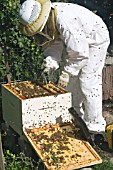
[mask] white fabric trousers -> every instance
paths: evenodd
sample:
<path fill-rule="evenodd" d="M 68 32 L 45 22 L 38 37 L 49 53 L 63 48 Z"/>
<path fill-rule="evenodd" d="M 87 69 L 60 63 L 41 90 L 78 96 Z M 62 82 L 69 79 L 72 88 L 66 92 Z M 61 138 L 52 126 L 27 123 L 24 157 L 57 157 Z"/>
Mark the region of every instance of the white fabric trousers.
<path fill-rule="evenodd" d="M 105 131 L 106 122 L 103 117 L 102 114 L 102 70 L 104 66 L 106 55 L 106 50 L 109 43 L 110 42 L 107 42 L 103 44 L 98 46 L 92 46 L 90 49 L 90 58 L 88 61 L 87 65 L 84 66 L 79 73 L 78 76 L 71 76 L 70 74 L 70 79 L 67 87 L 65 88 L 72 92 L 72 102 L 73 106 L 77 112 L 84 120 L 87 125 L 87 126 L 91 132 L 98 132 Z M 84 105 L 84 110 L 83 107 L 83 103 Z"/>

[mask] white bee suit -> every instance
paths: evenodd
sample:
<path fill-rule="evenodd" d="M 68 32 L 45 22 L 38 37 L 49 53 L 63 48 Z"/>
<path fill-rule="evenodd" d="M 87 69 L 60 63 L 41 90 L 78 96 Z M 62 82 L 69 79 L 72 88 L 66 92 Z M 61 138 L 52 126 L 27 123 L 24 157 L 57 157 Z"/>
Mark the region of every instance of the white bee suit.
<path fill-rule="evenodd" d="M 57 11 L 57 15 L 56 22 L 57 28 L 60 33 L 59 39 L 58 39 L 52 44 L 44 51 L 44 55 L 47 56 L 46 61 L 49 61 L 48 65 L 57 69 L 59 67 L 62 57 L 62 53 L 63 55 L 63 60 L 65 60 L 64 65 L 64 71 L 69 74 L 69 81 L 67 89 L 71 91 L 73 95 L 73 105 L 78 113 L 82 116 L 88 127 L 90 131 L 105 131 L 106 123 L 102 115 L 102 69 L 104 65 L 107 49 L 110 42 L 109 39 L 109 33 L 105 24 L 100 17 L 96 15 L 92 12 L 87 9 L 76 4 L 64 3 L 53 3 L 53 6 L 56 6 Z M 66 47 L 66 54 L 63 53 L 64 46 Z M 84 103 L 85 110 L 83 111 L 82 107 L 82 103 Z"/>

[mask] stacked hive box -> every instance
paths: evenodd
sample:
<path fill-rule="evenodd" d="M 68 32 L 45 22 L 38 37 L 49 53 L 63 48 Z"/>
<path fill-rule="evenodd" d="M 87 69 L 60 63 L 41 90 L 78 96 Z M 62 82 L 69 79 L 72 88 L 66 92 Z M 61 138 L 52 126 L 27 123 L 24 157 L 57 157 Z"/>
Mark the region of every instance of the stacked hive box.
<path fill-rule="evenodd" d="M 22 95 L 20 92 L 18 94 L 19 88 L 14 89 L 14 82 L 12 87 L 10 84 L 3 84 L 2 87 L 2 100 L 3 114 L 3 118 L 7 124 L 13 128 L 19 135 L 22 135 L 23 131 L 24 128 L 33 127 L 33 126 L 38 127 L 42 125 L 49 124 L 54 124 L 62 121 L 63 122 L 68 121 L 71 119 L 68 110 L 72 105 L 71 102 L 71 93 L 62 89 L 58 87 L 53 84 L 51 84 L 51 88 L 49 85 L 48 91 L 45 86 L 44 89 L 40 87 L 42 91 L 42 97 L 40 93 L 40 95 L 36 97 L 32 97 L 30 98 Z M 23 82 L 27 87 L 29 82 Z M 19 85 L 20 82 L 15 83 Z M 25 91 L 24 89 L 24 93 L 25 95 Z"/>

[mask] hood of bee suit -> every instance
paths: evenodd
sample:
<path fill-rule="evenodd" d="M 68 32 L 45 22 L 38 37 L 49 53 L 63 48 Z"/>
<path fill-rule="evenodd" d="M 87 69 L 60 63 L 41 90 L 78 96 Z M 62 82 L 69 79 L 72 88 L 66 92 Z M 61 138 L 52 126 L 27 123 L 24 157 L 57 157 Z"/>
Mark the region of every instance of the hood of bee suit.
<path fill-rule="evenodd" d="M 51 4 L 50 0 L 26 0 L 21 6 L 19 12 L 20 25 L 20 29 L 23 34 L 27 36 L 32 36 L 36 34 L 37 32 L 41 32 L 43 29 L 48 19 L 51 9 Z"/>

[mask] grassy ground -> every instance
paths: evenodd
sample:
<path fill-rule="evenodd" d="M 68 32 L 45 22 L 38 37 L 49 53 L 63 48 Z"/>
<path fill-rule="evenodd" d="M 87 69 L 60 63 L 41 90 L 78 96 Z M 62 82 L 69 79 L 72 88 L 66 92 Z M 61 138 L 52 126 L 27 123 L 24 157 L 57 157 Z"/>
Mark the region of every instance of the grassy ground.
<path fill-rule="evenodd" d="M 93 166 L 92 168 L 95 170 L 112 170 L 113 169 L 113 165 L 108 158 L 108 160 L 105 159 L 102 164 Z"/>
<path fill-rule="evenodd" d="M 95 149 L 102 159 L 103 163 L 102 161 L 102 164 L 99 164 L 92 167 L 94 170 L 112 170 L 113 168 L 113 159 L 112 161 L 113 155 L 113 151 L 111 150 L 109 150 L 108 146 L 107 148 L 107 143 L 106 146 L 102 147 L 96 146 L 96 148 Z"/>

